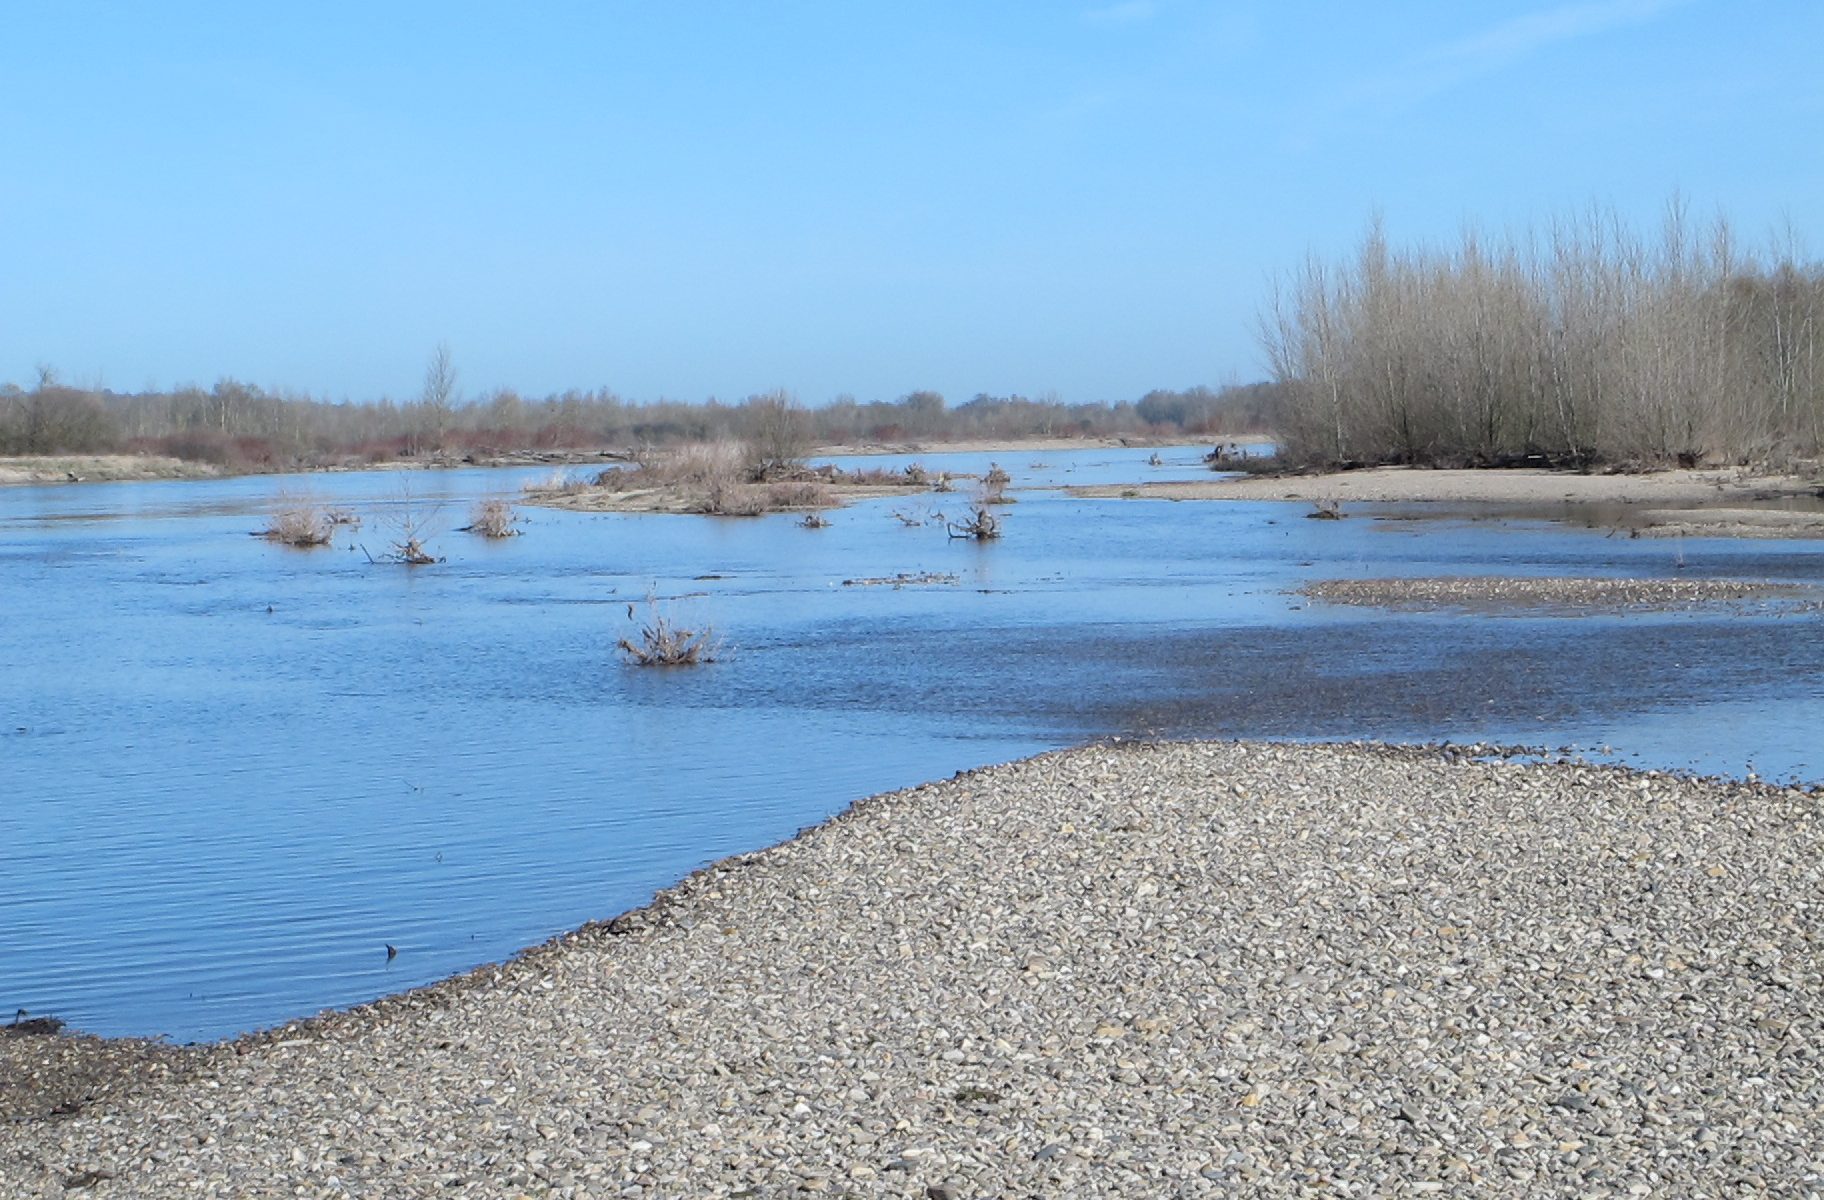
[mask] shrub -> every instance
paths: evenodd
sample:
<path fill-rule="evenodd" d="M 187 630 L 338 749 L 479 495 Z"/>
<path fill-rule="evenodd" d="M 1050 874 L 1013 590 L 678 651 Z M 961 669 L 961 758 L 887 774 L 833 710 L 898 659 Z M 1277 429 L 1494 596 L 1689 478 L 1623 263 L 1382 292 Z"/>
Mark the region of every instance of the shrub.
<path fill-rule="evenodd" d="M 767 485 L 767 499 L 771 508 L 780 509 L 822 508 L 834 504 L 834 498 L 826 484 L 814 481 L 796 481 Z"/>
<path fill-rule="evenodd" d="M 1011 480 L 1010 474 L 997 464 L 991 463 L 989 472 L 983 479 L 979 503 L 988 505 L 1008 503 L 1010 499 L 1005 496 L 1005 491 Z"/>
<path fill-rule="evenodd" d="M 523 520 L 509 501 L 499 498 L 489 498 L 478 501 L 472 509 L 470 523 L 461 530 L 490 538 L 504 538 L 517 535 L 520 531 L 515 526 Z"/>
<path fill-rule="evenodd" d="M 632 637 L 621 637 L 616 644 L 630 664 L 643 667 L 693 665 L 714 661 L 717 648 L 712 628 L 688 629 L 679 625 L 661 609 L 654 597 L 647 598 L 647 618 L 636 630 L 637 641 Z M 626 611 L 629 621 L 638 623 L 635 605 L 629 604 Z"/>
<path fill-rule="evenodd" d="M 948 527 L 951 538 L 965 538 L 981 541 L 997 539 L 1001 536 L 1000 522 L 984 505 L 978 504 L 973 508 L 970 518 L 963 522 L 949 522 Z"/>
<path fill-rule="evenodd" d="M 266 528 L 257 535 L 295 548 L 308 548 L 328 545 L 331 540 L 335 523 L 330 514 L 307 495 L 289 493 L 281 493 Z"/>

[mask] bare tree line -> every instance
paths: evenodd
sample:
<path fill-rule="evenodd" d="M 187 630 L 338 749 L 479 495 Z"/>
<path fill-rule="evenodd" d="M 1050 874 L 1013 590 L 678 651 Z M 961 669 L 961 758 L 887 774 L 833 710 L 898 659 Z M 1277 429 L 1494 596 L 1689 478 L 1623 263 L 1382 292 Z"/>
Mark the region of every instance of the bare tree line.
<path fill-rule="evenodd" d="M 1572 464 L 1783 463 L 1824 450 L 1824 265 L 1799 260 L 1790 237 L 1765 252 L 1744 248 L 1725 218 L 1699 230 L 1675 200 L 1655 236 L 1641 235 L 1612 213 L 1596 211 L 1498 241 L 1470 228 L 1454 247 L 1392 250 L 1378 220 L 1371 223 L 1352 261 L 1310 261 L 1281 283 L 1260 325 L 1261 341 L 1282 394 L 1278 426 L 1283 456 L 1297 462 L 1491 465 L 1524 460 Z"/>
<path fill-rule="evenodd" d="M 155 452 L 242 469 L 277 469 L 328 462 L 432 456 L 471 456 L 584 448 L 658 446 L 695 441 L 740 440 L 778 451 L 811 444 L 1033 436 L 1206 435 L 1259 431 L 1270 422 L 1271 385 L 1152 392 L 1136 402 L 1070 404 L 1055 397 L 979 395 L 953 408 L 936 392 L 915 391 L 890 401 L 859 402 L 844 395 L 823 406 L 807 407 L 780 390 L 735 401 L 630 403 L 609 389 L 563 392 L 534 400 L 502 388 L 465 402 L 457 392 L 458 372 L 448 345 L 439 345 L 427 365 L 422 392 L 414 401 L 332 402 L 270 391 L 227 378 L 210 387 L 129 393 L 67 386 L 46 366 L 31 389 L 0 383 L 0 454 Z"/>

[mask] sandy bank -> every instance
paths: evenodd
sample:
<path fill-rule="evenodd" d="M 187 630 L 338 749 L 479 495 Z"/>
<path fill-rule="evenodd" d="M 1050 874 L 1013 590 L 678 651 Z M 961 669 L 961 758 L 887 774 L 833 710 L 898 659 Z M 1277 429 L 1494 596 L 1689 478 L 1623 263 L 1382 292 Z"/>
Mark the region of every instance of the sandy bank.
<path fill-rule="evenodd" d="M 1452 607 L 1578 611 L 1630 609 L 1668 609 L 1756 601 L 1790 601 L 1810 596 L 1815 605 L 1816 594 L 1792 585 L 1700 579 L 1646 579 L 1583 577 L 1528 577 L 1466 576 L 1324 580 L 1297 588 L 1297 594 L 1332 603 L 1381 607 L 1426 608 Z"/>
<path fill-rule="evenodd" d="M 705 514 L 705 500 L 703 488 L 691 486 L 669 486 L 616 490 L 600 487 L 571 485 L 555 488 L 531 488 L 523 494 L 524 503 L 535 506 L 569 511 L 592 512 Z M 854 500 L 886 496 L 916 496 L 931 489 L 922 486 L 830 484 L 824 486 L 828 503 L 763 502 L 767 512 L 802 512 L 840 505 Z M 766 485 L 740 485 L 757 493 L 764 492 Z"/>
<path fill-rule="evenodd" d="M 1816 919 L 1824 866 L 1819 799 L 1794 791 L 1574 766 L 1476 762 L 1421 749 L 1201 744 L 1083 748 L 877 798 L 785 845 L 701 871 L 649 908 L 443 985 L 242 1042 L 196 1050 L 192 1079 L 148 1084 L 71 1115 L 0 1124 L 0 1195 L 59 1196 L 80 1182 L 98 1196 L 888 1195 L 893 1196 L 1356 1194 L 1809 1194 L 1824 1185 L 1824 962 Z"/>
<path fill-rule="evenodd" d="M 1378 468 L 1307 476 L 1226 477 L 1195 481 L 1082 486 L 1066 489 L 1079 496 L 1184 500 L 1281 500 L 1312 504 L 1335 501 L 1346 511 L 1351 504 L 1407 503 L 1511 506 L 1518 515 L 1574 518 L 1588 522 L 1591 507 L 1607 507 L 1603 522 L 1637 536 L 1742 537 L 1824 537 L 1824 513 L 1815 507 L 1786 510 L 1782 504 L 1811 505 L 1824 491 L 1817 480 L 1795 475 L 1754 475 L 1739 471 L 1678 469 L 1648 474 L 1581 474 L 1540 470 L 1435 470 L 1411 468 Z"/>
<path fill-rule="evenodd" d="M 220 476 L 223 472 L 209 464 L 152 455 L 59 455 L 0 457 L 0 486 L 76 482 L 141 481 L 145 480 L 206 478 Z"/>
<path fill-rule="evenodd" d="M 1189 482 L 1089 486 L 1070 489 L 1083 496 L 1122 496 L 1132 492 L 1150 498 L 1319 501 L 1329 499 L 1347 502 L 1444 502 L 1534 505 L 1554 503 L 1705 504 L 1734 499 L 1764 499 L 1813 494 L 1820 484 L 1797 476 L 1777 475 L 1755 476 L 1729 470 L 1671 470 L 1647 474 L 1584 474 L 1528 469 L 1494 470 L 1437 470 L 1406 468 L 1375 468 L 1356 471 L 1300 476 L 1235 477 Z"/>
<path fill-rule="evenodd" d="M 995 439 L 962 439 L 954 441 L 927 441 L 842 443 L 819 446 L 809 457 L 814 459 L 835 456 L 866 456 L 1005 452 L 1009 453 L 1127 448 L 1143 448 L 1182 444 L 1187 441 L 1184 435 L 1162 438 L 1133 435 L 1125 437 L 1047 437 Z M 1252 438 L 1242 438 L 1239 442 L 1250 445 L 1263 444 Z"/>

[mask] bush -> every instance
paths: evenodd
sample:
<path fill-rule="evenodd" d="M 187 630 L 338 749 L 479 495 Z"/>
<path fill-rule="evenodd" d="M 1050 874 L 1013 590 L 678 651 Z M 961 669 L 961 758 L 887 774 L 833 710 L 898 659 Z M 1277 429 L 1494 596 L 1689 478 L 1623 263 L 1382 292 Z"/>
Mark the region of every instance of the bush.
<path fill-rule="evenodd" d="M 523 520 L 509 501 L 499 498 L 489 498 L 477 502 L 471 512 L 470 524 L 461 530 L 490 538 L 504 538 L 517 535 L 520 531 L 515 526 Z"/>
<path fill-rule="evenodd" d="M 647 597 L 647 620 L 636 631 L 637 642 L 633 637 L 621 637 L 616 644 L 631 665 L 646 667 L 686 666 L 715 661 L 716 645 L 713 630 L 707 627 L 696 630 L 681 627 L 659 607 L 655 598 Z M 635 606 L 629 603 L 626 610 L 629 621 L 638 622 Z"/>
<path fill-rule="evenodd" d="M 311 548 L 330 544 L 336 520 L 309 496 L 281 492 L 265 529 L 257 535 L 295 548 Z"/>
<path fill-rule="evenodd" d="M 948 528 L 951 538 L 965 538 L 981 541 L 997 539 L 1001 536 L 1000 521 L 983 505 L 978 505 L 973 508 L 970 518 L 966 521 L 949 523 Z"/>

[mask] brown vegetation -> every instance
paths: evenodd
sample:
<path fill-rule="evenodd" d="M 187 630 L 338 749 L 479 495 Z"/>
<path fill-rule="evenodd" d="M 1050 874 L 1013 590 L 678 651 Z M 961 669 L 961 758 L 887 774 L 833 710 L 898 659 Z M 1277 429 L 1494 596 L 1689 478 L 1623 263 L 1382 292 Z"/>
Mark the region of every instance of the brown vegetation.
<path fill-rule="evenodd" d="M 336 524 L 342 523 L 335 518 L 343 514 L 341 509 L 332 514 L 307 495 L 281 492 L 266 528 L 256 535 L 294 548 L 313 548 L 330 544 Z"/>
<path fill-rule="evenodd" d="M 1598 462 L 1652 467 L 1718 462 L 1772 466 L 1824 451 L 1824 265 L 1797 261 L 1789 245 L 1763 255 L 1744 249 L 1722 219 L 1700 234 L 1674 202 L 1656 239 L 1641 236 L 1613 215 L 1596 212 L 1500 241 L 1469 230 L 1455 249 L 1391 249 L 1377 221 L 1351 263 L 1310 262 L 1284 287 L 1262 322 L 1262 339 L 1285 397 L 1278 430 L 1285 459 L 1298 464 L 1578 465 Z"/>
<path fill-rule="evenodd" d="M 973 508 L 969 519 L 961 522 L 949 522 L 947 527 L 951 538 L 963 538 L 981 541 L 997 539 L 1001 536 L 1000 520 L 983 505 L 978 504 Z"/>
<path fill-rule="evenodd" d="M 934 392 L 915 391 L 892 401 L 859 402 L 844 395 L 816 408 L 803 408 L 786 392 L 764 393 L 739 403 L 629 402 L 610 390 L 568 391 L 533 400 L 503 388 L 463 404 L 456 391 L 457 372 L 447 345 L 434 352 L 417 396 L 403 403 L 384 397 L 361 403 L 323 401 L 225 379 L 211 386 L 131 393 L 65 385 L 47 365 L 30 388 L 0 382 L 0 454 L 123 453 L 166 455 L 235 472 L 275 471 L 315 465 L 354 465 L 406 458 L 452 464 L 521 453 L 738 440 L 747 444 L 762 475 L 801 458 L 815 444 L 1138 436 L 1164 437 L 1258 430 L 1270 426 L 1275 385 L 1151 392 L 1136 402 L 1070 404 L 1053 395 L 1039 397 L 979 395 L 954 407 Z"/>
<path fill-rule="evenodd" d="M 997 464 L 991 463 L 989 472 L 983 477 L 979 503 L 985 505 L 994 505 L 1011 503 L 1011 499 L 1004 494 L 1011 481 L 1011 475 Z"/>
<path fill-rule="evenodd" d="M 523 520 L 509 501 L 501 498 L 488 498 L 476 502 L 471 511 L 470 523 L 460 530 L 493 539 L 500 539 L 518 535 L 521 531 L 516 526 Z"/>
<path fill-rule="evenodd" d="M 655 598 L 647 598 L 647 618 L 636 630 L 637 641 L 630 637 L 623 637 L 616 643 L 630 664 L 643 667 L 692 665 L 715 661 L 716 645 L 713 631 L 707 627 L 694 630 L 680 626 L 662 610 Z M 627 620 L 638 623 L 635 606 L 627 605 Z"/>

